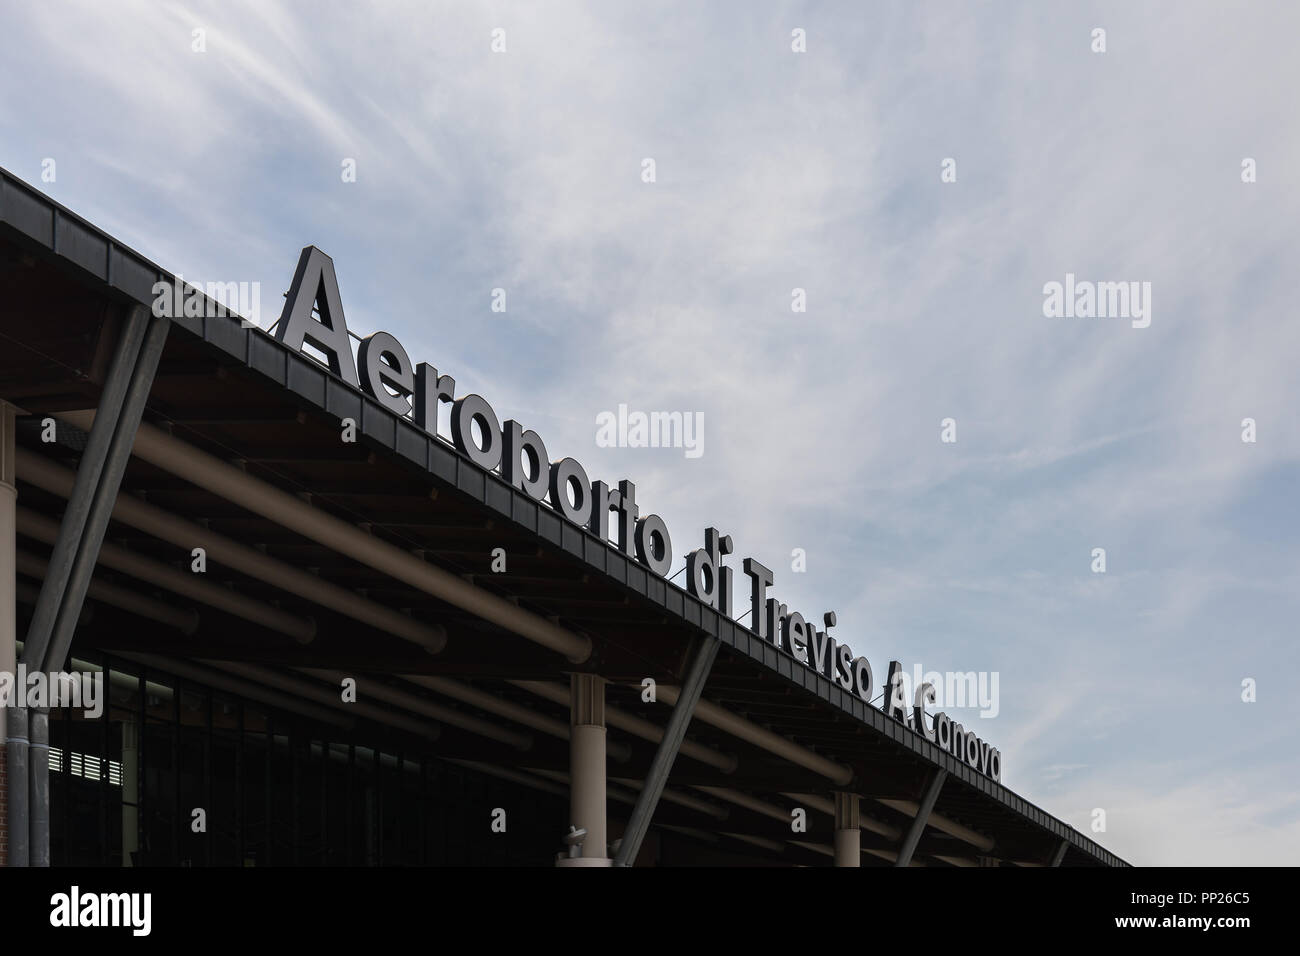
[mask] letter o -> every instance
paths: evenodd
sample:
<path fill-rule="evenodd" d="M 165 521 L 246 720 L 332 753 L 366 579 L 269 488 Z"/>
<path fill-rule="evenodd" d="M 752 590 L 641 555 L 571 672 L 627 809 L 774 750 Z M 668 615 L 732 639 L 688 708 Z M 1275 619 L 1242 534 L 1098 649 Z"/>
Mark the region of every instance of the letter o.
<path fill-rule="evenodd" d="M 996 781 L 1000 781 L 1000 753 L 995 750 L 990 755 L 988 768 L 990 776 Z"/>
<path fill-rule="evenodd" d="M 968 732 L 965 739 L 964 756 L 966 762 L 972 767 L 978 767 L 980 752 L 980 742 L 978 737 L 972 732 Z"/>
<path fill-rule="evenodd" d="M 651 514 L 637 521 L 635 533 L 636 552 L 638 560 L 656 574 L 663 577 L 671 570 L 672 558 L 671 542 L 665 522 L 657 515 Z"/>
<path fill-rule="evenodd" d="M 551 464 L 550 489 L 552 507 L 567 519 L 580 527 L 585 527 L 589 519 L 590 483 L 587 474 L 581 464 L 571 457 L 567 457 Z M 568 490 L 571 485 L 576 487 L 575 503 L 570 503 Z"/>
<path fill-rule="evenodd" d="M 966 733 L 963 725 L 954 722 L 952 737 L 952 744 L 950 751 L 958 760 L 964 762 L 965 758 L 965 749 Z"/>
<path fill-rule="evenodd" d="M 950 721 L 944 713 L 935 714 L 934 723 L 934 728 L 936 737 L 936 741 L 940 748 L 946 751 L 950 751 L 952 743 L 952 726 Z"/>
<path fill-rule="evenodd" d="M 451 419 L 452 436 L 456 447 L 474 463 L 487 470 L 492 470 L 499 464 L 502 454 L 502 439 L 499 421 L 490 405 L 479 395 L 471 394 L 458 399 L 454 404 Z M 478 422 L 485 445 L 481 447 L 473 440 L 472 427 L 473 421 Z"/>
<path fill-rule="evenodd" d="M 689 593 L 711 607 L 717 608 L 719 600 L 718 575 L 712 556 L 705 548 L 699 548 L 687 556 L 687 584 Z"/>
<path fill-rule="evenodd" d="M 866 703 L 871 703 L 874 680 L 870 662 L 864 657 L 859 657 L 853 661 L 853 689 L 857 696 Z"/>

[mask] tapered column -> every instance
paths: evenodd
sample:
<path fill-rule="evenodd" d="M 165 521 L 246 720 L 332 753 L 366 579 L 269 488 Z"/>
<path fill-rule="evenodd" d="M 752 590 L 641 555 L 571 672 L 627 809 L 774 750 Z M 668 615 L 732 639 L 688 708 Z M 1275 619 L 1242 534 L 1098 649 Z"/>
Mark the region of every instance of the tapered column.
<path fill-rule="evenodd" d="M 857 867 L 861 865 L 860 804 L 858 794 L 836 791 L 834 795 L 834 866 Z"/>
<path fill-rule="evenodd" d="M 582 847 L 582 858 L 607 859 L 605 679 L 592 674 L 574 674 L 571 678 L 571 722 L 570 755 L 571 825 L 587 831 Z"/>

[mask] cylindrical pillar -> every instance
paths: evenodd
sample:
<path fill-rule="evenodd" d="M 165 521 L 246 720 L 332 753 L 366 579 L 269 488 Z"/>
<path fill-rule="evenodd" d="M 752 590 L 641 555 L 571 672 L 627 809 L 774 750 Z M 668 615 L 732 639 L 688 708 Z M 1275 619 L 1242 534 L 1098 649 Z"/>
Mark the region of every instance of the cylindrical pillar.
<path fill-rule="evenodd" d="M 28 840 L 29 823 L 28 808 L 28 721 L 26 707 L 14 706 L 9 709 L 7 731 L 7 803 L 8 817 L 7 821 L 9 842 L 7 861 L 8 866 L 25 867 L 29 865 Z"/>
<path fill-rule="evenodd" d="M 588 674 L 573 674 L 571 680 L 570 793 L 571 825 L 587 831 L 582 847 L 581 857 L 607 860 L 605 682 L 600 676 Z"/>
<path fill-rule="evenodd" d="M 122 753 L 120 774 L 121 784 L 122 846 L 122 867 L 133 867 L 133 855 L 139 848 L 139 725 L 130 718 L 122 720 Z"/>
<path fill-rule="evenodd" d="M 49 825 L 50 821 L 49 788 L 49 712 L 47 708 L 32 707 L 28 710 L 30 747 L 28 760 L 30 833 L 29 862 L 32 867 L 50 867 Z"/>
<path fill-rule="evenodd" d="M 856 867 L 861 865 L 860 818 L 860 803 L 858 794 L 836 791 L 834 797 L 834 865 L 838 867 L 844 866 Z"/>

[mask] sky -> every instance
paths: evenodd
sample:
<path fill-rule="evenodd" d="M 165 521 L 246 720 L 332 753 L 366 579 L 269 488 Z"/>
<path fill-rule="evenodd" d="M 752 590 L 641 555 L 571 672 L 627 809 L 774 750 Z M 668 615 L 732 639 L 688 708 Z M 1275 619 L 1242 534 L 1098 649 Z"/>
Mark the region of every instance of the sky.
<path fill-rule="evenodd" d="M 393 332 L 416 362 L 427 361 L 542 435 L 553 458 L 576 456 L 594 479 L 635 481 L 641 508 L 664 517 L 679 561 L 712 525 L 733 536 L 738 560 L 749 555 L 776 571 L 772 594 L 813 620 L 836 610 L 835 635 L 875 665 L 998 675 L 998 713 L 942 706 L 1002 752 L 1002 782 L 1135 864 L 1294 864 L 1300 861 L 1300 704 L 1287 682 L 1298 672 L 1300 448 L 1296 255 L 1300 238 L 1300 123 L 1294 101 L 1300 7 L 1292 3 L 533 3 L 1 2 L 0 164 L 187 281 L 260 282 L 263 327 L 275 320 L 302 246 L 317 245 L 334 259 L 350 329 Z M 703 415 L 702 449 L 600 447 L 595 420 L 619 407 Z M 1045 315 L 1046 285 L 1066 278 L 1149 287 L 1149 318 Z"/>

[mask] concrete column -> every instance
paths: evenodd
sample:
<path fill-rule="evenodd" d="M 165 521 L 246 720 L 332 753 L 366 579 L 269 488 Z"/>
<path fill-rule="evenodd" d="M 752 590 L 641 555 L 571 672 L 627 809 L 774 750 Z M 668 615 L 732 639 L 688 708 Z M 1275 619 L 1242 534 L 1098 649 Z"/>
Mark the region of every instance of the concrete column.
<path fill-rule="evenodd" d="M 124 719 L 122 724 L 121 794 L 122 834 L 122 866 L 129 867 L 133 865 L 132 854 L 139 849 L 139 726 L 133 719 Z"/>
<path fill-rule="evenodd" d="M 608 862 L 606 803 L 606 760 L 605 679 L 592 674 L 573 674 L 571 678 L 570 792 L 570 824 L 588 831 L 582 846 L 582 857 Z"/>
<path fill-rule="evenodd" d="M 860 814 L 860 802 L 858 794 L 836 791 L 834 797 L 834 866 L 857 867 L 861 865 Z"/>
<path fill-rule="evenodd" d="M 15 532 L 16 510 L 15 465 L 15 408 L 0 399 L 0 673 L 14 675 L 16 671 L 16 607 Z M 7 865 L 8 835 L 8 786 L 7 761 L 8 721 L 5 707 L 0 706 L 0 866 Z"/>

